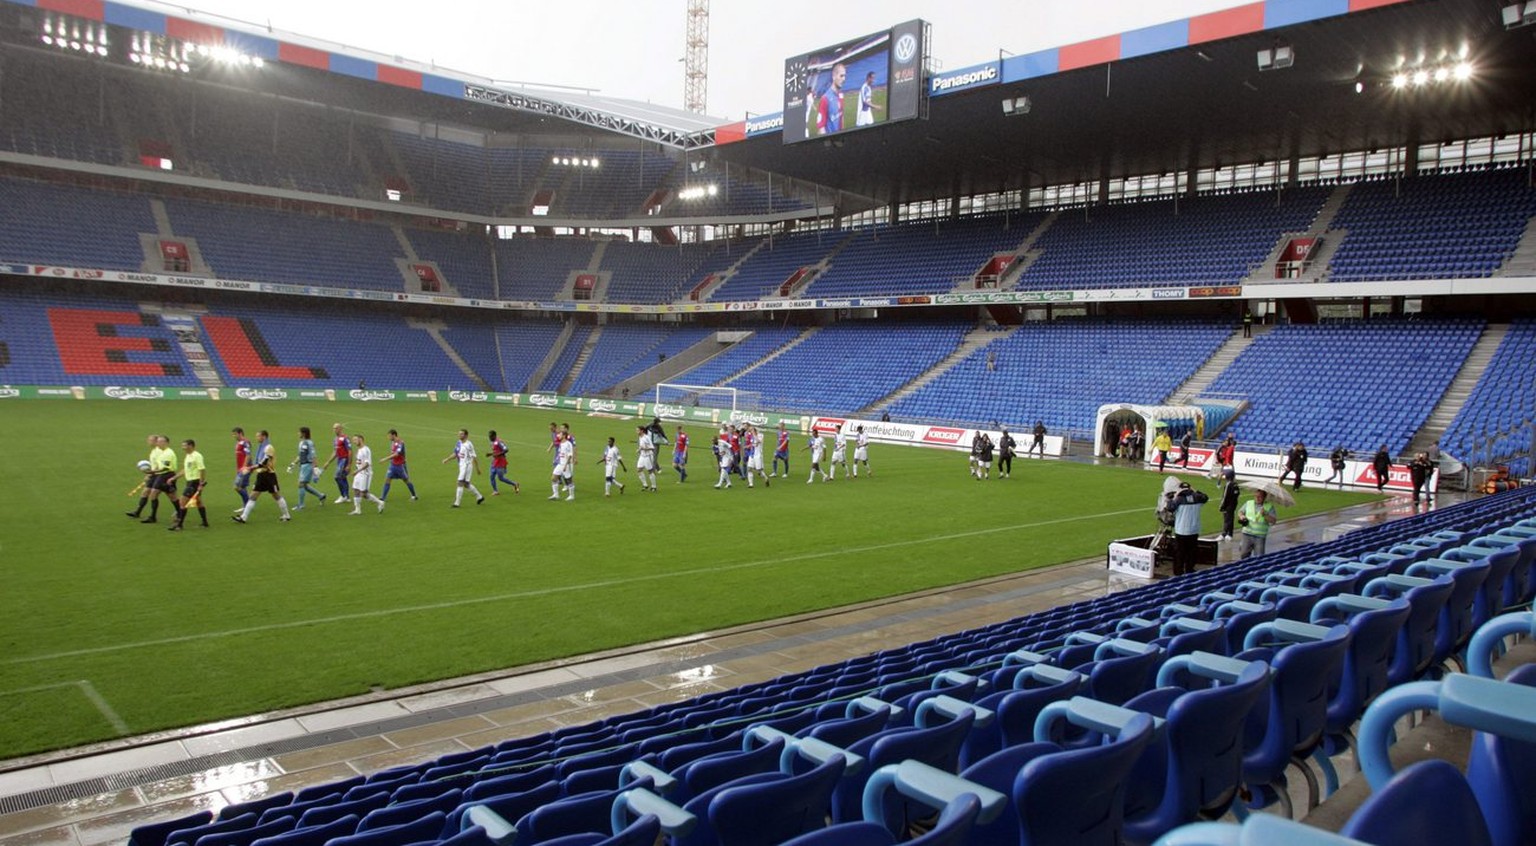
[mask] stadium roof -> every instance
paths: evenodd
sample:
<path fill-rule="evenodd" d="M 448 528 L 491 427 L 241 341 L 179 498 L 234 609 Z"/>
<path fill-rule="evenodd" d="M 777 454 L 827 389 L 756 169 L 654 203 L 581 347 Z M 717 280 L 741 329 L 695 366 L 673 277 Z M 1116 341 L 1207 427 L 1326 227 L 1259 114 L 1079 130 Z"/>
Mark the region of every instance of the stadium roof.
<path fill-rule="evenodd" d="M 722 134 L 715 156 L 883 202 L 921 200 L 1234 164 L 1373 150 L 1503 134 L 1536 128 L 1536 27 L 1506 31 L 1495 0 L 1424 0 L 1376 8 L 1364 0 L 1268 0 L 1202 18 L 1252 16 L 1248 34 L 1197 42 L 1197 21 L 1180 22 L 1184 45 L 1131 58 L 1132 33 L 965 70 L 999 69 L 994 78 L 930 100 L 930 118 L 786 146 L 778 133 L 737 126 L 739 142 Z M 1394 74 L 1456 62 L 1465 43 L 1473 79 L 1394 88 Z M 1260 72 L 1256 54 L 1279 44 L 1293 48 L 1294 66 Z M 1280 11 L 1332 10 L 1305 23 L 1265 28 L 1277 6 Z M 1046 60 L 1068 67 L 1068 53 L 1097 60 L 1075 69 L 1023 78 Z M 1028 114 L 1004 115 L 1001 102 L 1023 97 L 1030 101 Z"/>

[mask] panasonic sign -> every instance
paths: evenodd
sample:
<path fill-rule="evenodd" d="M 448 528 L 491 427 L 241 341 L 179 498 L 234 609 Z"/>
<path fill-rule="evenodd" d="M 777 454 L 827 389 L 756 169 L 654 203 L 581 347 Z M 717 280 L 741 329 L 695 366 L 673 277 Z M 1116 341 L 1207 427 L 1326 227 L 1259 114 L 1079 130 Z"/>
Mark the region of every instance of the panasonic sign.
<path fill-rule="evenodd" d="M 944 74 L 935 74 L 930 79 L 930 94 L 947 93 L 995 84 L 1001 79 L 998 64 L 994 62 Z"/>
<path fill-rule="evenodd" d="M 745 122 L 745 131 L 748 136 L 752 136 L 782 130 L 784 123 L 783 112 L 756 119 L 749 118 Z"/>

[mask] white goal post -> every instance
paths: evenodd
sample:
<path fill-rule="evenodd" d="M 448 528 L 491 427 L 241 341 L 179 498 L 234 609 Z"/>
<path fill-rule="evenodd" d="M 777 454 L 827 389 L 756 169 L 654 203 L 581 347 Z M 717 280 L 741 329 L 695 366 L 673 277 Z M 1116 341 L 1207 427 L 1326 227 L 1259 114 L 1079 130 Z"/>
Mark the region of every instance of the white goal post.
<path fill-rule="evenodd" d="M 726 387 L 662 382 L 655 386 L 654 403 L 659 406 L 716 408 L 732 412 L 760 410 L 761 393 Z"/>

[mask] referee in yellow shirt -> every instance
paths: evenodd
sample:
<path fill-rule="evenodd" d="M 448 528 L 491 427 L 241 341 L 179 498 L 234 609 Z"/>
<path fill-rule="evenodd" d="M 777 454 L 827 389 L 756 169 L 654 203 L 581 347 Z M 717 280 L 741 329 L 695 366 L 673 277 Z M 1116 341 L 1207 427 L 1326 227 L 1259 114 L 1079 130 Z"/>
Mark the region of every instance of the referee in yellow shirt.
<path fill-rule="evenodd" d="M 175 452 L 170 449 L 168 435 L 155 435 L 155 444 L 149 455 L 151 469 L 145 485 L 145 492 L 150 508 L 150 515 L 139 522 L 146 524 L 152 524 L 157 522 L 159 495 L 164 492 L 176 507 L 175 480 L 177 476 L 177 460 Z M 139 508 L 134 512 L 129 512 L 129 517 L 136 517 L 142 509 L 144 500 L 141 499 Z"/>
<path fill-rule="evenodd" d="M 196 449 L 195 440 L 187 439 L 182 442 L 184 456 L 182 464 L 182 475 L 185 483 L 182 494 L 183 498 L 177 508 L 177 517 L 169 531 L 180 531 L 188 510 L 195 505 L 200 515 L 202 528 L 208 528 L 207 512 L 202 500 L 203 491 L 206 484 L 206 466 L 203 455 Z"/>

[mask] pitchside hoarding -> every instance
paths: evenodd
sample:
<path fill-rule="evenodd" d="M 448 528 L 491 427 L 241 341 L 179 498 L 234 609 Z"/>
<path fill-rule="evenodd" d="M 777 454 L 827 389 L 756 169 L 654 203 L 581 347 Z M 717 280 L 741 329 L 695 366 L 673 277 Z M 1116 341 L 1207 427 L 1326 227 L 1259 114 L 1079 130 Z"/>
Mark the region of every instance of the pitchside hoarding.
<path fill-rule="evenodd" d="M 1242 478 L 1278 478 L 1284 468 L 1284 456 L 1276 453 L 1238 450 L 1234 457 L 1234 474 Z M 1377 476 L 1370 460 L 1347 459 L 1342 473 L 1343 487 L 1372 488 L 1377 487 Z M 1329 458 L 1325 455 L 1309 457 L 1302 475 L 1304 485 L 1321 486 L 1334 474 Z M 1213 449 L 1195 447 L 1190 450 L 1187 472 L 1211 475 L 1218 470 Z M 1393 463 L 1390 468 L 1384 488 L 1395 491 L 1412 491 L 1412 484 L 1408 465 Z M 1186 472 L 1186 466 L 1174 460 L 1181 455 L 1176 445 L 1170 452 L 1164 470 L 1171 473 Z M 1437 490 L 1439 475 L 1437 470 L 1425 487 L 1430 491 Z M 1156 470 L 1155 455 L 1150 450 L 1144 467 Z M 1339 486 L 1340 478 L 1335 475 L 1328 486 Z M 1287 483 L 1291 484 L 1295 476 L 1287 476 Z"/>

